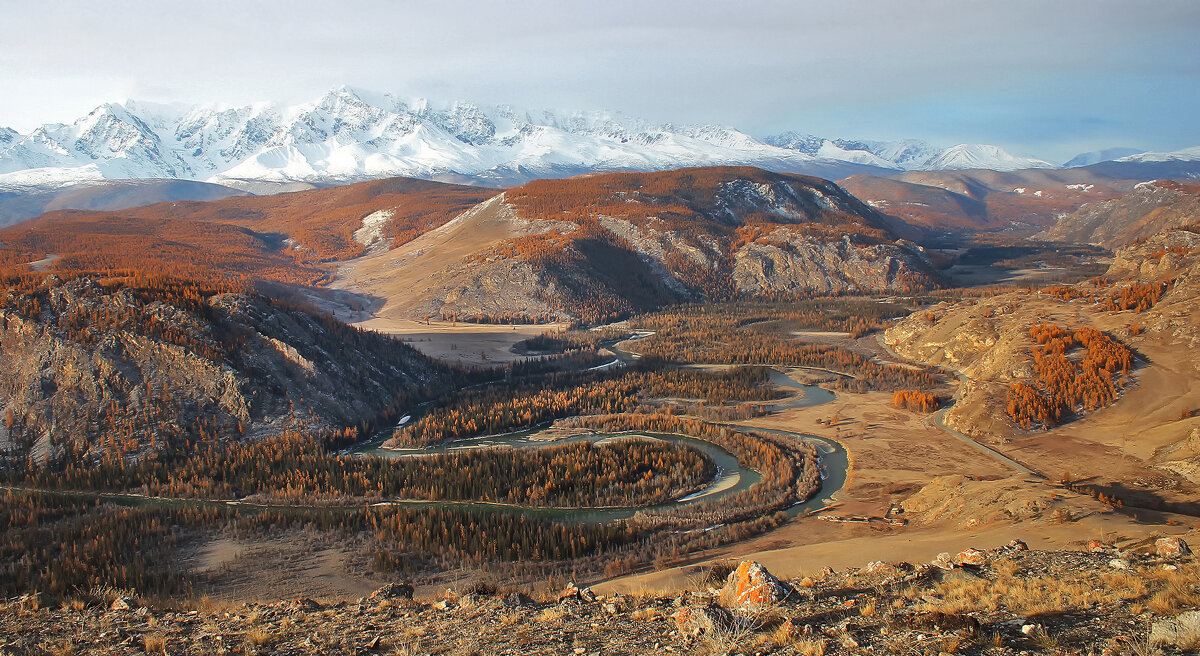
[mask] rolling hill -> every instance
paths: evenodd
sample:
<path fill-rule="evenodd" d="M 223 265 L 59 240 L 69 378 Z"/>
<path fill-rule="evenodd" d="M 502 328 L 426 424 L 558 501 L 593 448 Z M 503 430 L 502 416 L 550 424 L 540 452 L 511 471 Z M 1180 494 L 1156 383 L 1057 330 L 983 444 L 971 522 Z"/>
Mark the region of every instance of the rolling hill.
<path fill-rule="evenodd" d="M 901 238 L 911 232 L 908 227 L 873 210 L 829 181 L 742 167 L 712 167 L 665 172 L 597 174 L 564 180 L 540 180 L 504 192 L 401 247 L 348 261 L 339 268 L 335 287 L 383 299 L 380 317 L 399 319 L 431 317 L 464 320 L 580 319 L 598 322 L 671 302 L 742 295 L 786 296 L 806 292 L 836 292 L 922 289 L 937 284 L 937 277 L 919 248 Z"/>
<path fill-rule="evenodd" d="M 179 201 L 206 201 L 245 195 L 245 191 L 215 184 L 182 180 L 158 179 L 154 180 L 125 180 L 103 181 L 45 189 L 39 188 L 0 188 L 0 227 L 11 225 L 50 211 L 67 209 L 90 210 L 119 210 L 162 202 Z"/>
<path fill-rule="evenodd" d="M 325 262 L 355 257 L 367 251 L 363 242 L 400 244 L 442 223 L 496 192 L 480 188 L 400 178 L 268 196 L 232 197 L 210 202 L 190 201 L 162 203 L 111 212 L 81 211 L 75 210 L 51 212 L 0 232 L 0 269 L 27 270 L 28 263 L 48 259 L 43 268 L 53 271 L 107 271 L 117 269 L 199 278 L 236 278 L 244 281 L 265 280 L 304 285 L 318 284 L 328 275 Z M 370 235 L 356 234 L 366 216 L 375 217 Z"/>
<path fill-rule="evenodd" d="M 1019 232 L 1032 232 L 1051 225 L 1062 215 L 1076 210 L 1085 203 L 1116 197 L 1131 189 L 1137 181 L 1113 179 L 1095 174 L 1085 169 L 1060 170 L 1028 169 L 1006 172 L 983 170 L 955 171 L 910 171 L 888 178 L 866 175 L 856 175 L 839 182 L 849 191 L 878 210 L 918 227 L 938 231 L 965 231 L 1003 230 Z"/>
<path fill-rule="evenodd" d="M 1037 236 L 1046 240 L 1099 245 L 1108 248 L 1117 248 L 1157 234 L 1167 229 L 1180 227 L 1200 221 L 1200 185 L 1190 185 L 1167 180 L 1138 184 L 1130 193 L 1115 199 L 1087 204 L 1074 213 L 1063 217 L 1053 226 Z"/>

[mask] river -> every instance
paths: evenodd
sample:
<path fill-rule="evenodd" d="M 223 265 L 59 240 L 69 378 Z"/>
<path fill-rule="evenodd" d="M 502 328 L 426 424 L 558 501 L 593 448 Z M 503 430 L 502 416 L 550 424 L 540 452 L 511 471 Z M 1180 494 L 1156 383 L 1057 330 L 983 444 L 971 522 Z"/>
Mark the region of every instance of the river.
<path fill-rule="evenodd" d="M 550 440 L 543 432 L 545 425 L 533 428 L 497 435 L 482 436 L 411 449 L 384 449 L 381 444 L 390 436 L 390 430 L 383 431 L 350 449 L 346 453 L 394 458 L 415 457 L 466 450 L 501 447 L 534 448 L 585 441 L 602 442 L 617 439 L 657 439 L 696 448 L 712 459 L 717 466 L 717 474 L 704 489 L 680 499 L 649 507 L 562 508 L 539 508 L 483 502 L 460 501 L 448 502 L 395 501 L 386 503 L 403 506 L 438 507 L 521 513 L 567 521 L 604 522 L 628 519 L 640 511 L 668 509 L 714 501 L 744 490 L 761 481 L 761 473 L 739 463 L 734 455 L 712 443 L 683 435 L 633 431 L 617 433 L 588 433 Z M 792 517 L 827 506 L 833 496 L 845 484 L 849 456 L 838 442 L 815 436 L 779 430 L 730 425 L 734 429 L 745 430 L 749 429 L 786 437 L 811 444 L 818 450 L 823 483 L 816 495 L 789 508 L 787 512 Z M 830 402 L 836 398 L 835 393 L 816 386 L 802 384 L 781 372 L 771 369 L 768 374 L 775 385 L 796 391 L 792 397 L 774 405 L 775 409 L 808 407 Z M 609 347 L 622 362 L 638 356 L 614 348 L 614 343 Z"/>

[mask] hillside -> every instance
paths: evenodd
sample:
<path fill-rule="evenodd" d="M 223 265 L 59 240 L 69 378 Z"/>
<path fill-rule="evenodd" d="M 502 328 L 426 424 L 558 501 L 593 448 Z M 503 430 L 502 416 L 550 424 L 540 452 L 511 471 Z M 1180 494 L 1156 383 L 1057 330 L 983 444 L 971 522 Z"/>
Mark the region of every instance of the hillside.
<path fill-rule="evenodd" d="M 336 287 L 380 298 L 385 302 L 377 314 L 385 318 L 515 318 L 604 320 L 680 300 L 730 298 L 737 295 L 787 296 L 798 293 L 925 289 L 938 283 L 921 249 L 902 239 L 909 228 L 874 211 L 829 181 L 746 168 L 711 167 L 656 173 L 601 174 L 557 181 L 538 181 L 506 191 L 399 248 L 353 260 L 340 267 Z"/>
<path fill-rule="evenodd" d="M 56 211 L 0 232 L 0 267 L 28 271 L 27 264 L 52 256 L 41 268 L 59 272 L 123 269 L 204 278 L 262 279 L 305 285 L 319 283 L 326 275 L 325 261 L 359 256 L 371 244 L 378 246 L 401 243 L 444 222 L 495 192 L 479 188 L 399 178 L 268 196 L 233 197 L 210 202 L 185 201 L 156 204 L 117 211 Z M 369 215 L 373 229 L 356 235 Z"/>
<path fill-rule="evenodd" d="M 866 175 L 853 176 L 839 182 L 850 192 L 879 211 L 918 227 L 941 231 L 966 231 L 999 230 L 1029 232 L 1051 225 L 1064 213 L 1073 212 L 1085 203 L 1113 198 L 1131 189 L 1135 183 L 1098 175 L 1082 169 L 1063 171 L 1028 169 L 1006 172 L 981 170 L 959 171 L 910 171 L 888 178 Z"/>
<path fill-rule="evenodd" d="M 1125 246 L 1137 240 L 1148 238 L 1170 228 L 1176 228 L 1200 221 L 1200 185 L 1190 185 L 1168 180 L 1158 180 L 1137 185 L 1129 194 L 1108 201 L 1089 203 L 1073 213 L 1063 217 L 1053 226 L 1036 236 L 1046 240 L 1099 245 L 1109 248 Z"/>
<path fill-rule="evenodd" d="M 387 417 L 402 405 L 449 384 L 449 373 L 403 344 L 229 288 L 156 279 L 60 279 L 53 275 L 7 281 L 0 295 L 0 400 L 7 419 L 0 433 L 1 452 L 38 457 L 97 457 L 108 448 L 132 455 L 188 440 L 246 435 L 269 436 L 293 427 L 328 433 Z"/>
<path fill-rule="evenodd" d="M 1181 503 L 1195 513 L 1193 493 L 1199 485 L 1200 419 L 1197 415 L 1196 391 L 1200 385 L 1200 365 L 1188 355 L 1200 347 L 1200 325 L 1194 307 L 1200 292 L 1200 234 L 1181 227 L 1118 250 L 1106 276 L 1070 287 L 1050 287 L 1034 292 L 1009 292 L 974 300 L 939 304 L 909 317 L 886 331 L 884 342 L 902 356 L 956 371 L 962 380 L 954 404 L 941 417 L 946 426 L 998 447 L 1016 459 L 1041 461 L 1046 475 L 1082 475 L 1097 489 L 1155 509 Z"/>

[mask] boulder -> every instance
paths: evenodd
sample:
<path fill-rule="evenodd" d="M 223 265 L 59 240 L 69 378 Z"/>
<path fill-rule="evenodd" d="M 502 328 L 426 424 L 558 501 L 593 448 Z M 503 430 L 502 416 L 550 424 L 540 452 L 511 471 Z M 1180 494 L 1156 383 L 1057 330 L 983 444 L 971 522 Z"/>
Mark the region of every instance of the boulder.
<path fill-rule="evenodd" d="M 728 611 L 719 607 L 707 606 L 690 606 L 682 608 L 675 612 L 674 617 L 677 629 L 681 635 L 697 636 L 703 634 L 709 634 L 719 631 L 729 630 L 733 624 L 733 617 Z"/>
<path fill-rule="evenodd" d="M 1099 553 L 1116 550 L 1112 545 L 1096 540 L 1090 540 L 1087 545 L 1087 550 L 1092 553 Z"/>
<path fill-rule="evenodd" d="M 1181 557 L 1190 555 L 1192 553 L 1188 545 L 1182 538 L 1176 537 L 1164 537 L 1156 540 L 1155 545 L 1155 552 L 1158 557 Z"/>
<path fill-rule="evenodd" d="M 1012 551 L 1028 551 L 1029 549 L 1028 545 L 1024 541 L 1017 539 L 1013 539 L 1008 543 L 1007 548 Z"/>
<path fill-rule="evenodd" d="M 932 565 L 941 569 L 946 570 L 953 569 L 955 565 L 951 556 L 948 552 L 942 552 L 932 561 Z"/>
<path fill-rule="evenodd" d="M 1181 614 L 1171 619 L 1165 619 L 1152 624 L 1149 638 L 1150 646 L 1173 646 L 1185 649 L 1191 649 L 1200 646 L 1200 611 L 1192 610 Z"/>
<path fill-rule="evenodd" d="M 568 582 L 565 588 L 558 596 L 558 601 L 563 601 L 569 599 L 578 599 L 587 602 L 591 602 L 595 600 L 595 595 L 588 587 L 580 588 L 573 582 Z"/>
<path fill-rule="evenodd" d="M 129 611 L 134 609 L 137 604 L 136 600 L 131 597 L 126 596 L 122 596 L 115 599 L 110 606 L 110 610 L 119 611 Z"/>
<path fill-rule="evenodd" d="M 969 548 L 957 554 L 953 559 L 954 564 L 960 566 L 968 566 L 981 567 L 987 563 L 987 557 L 985 553 L 979 550 L 973 548 Z"/>
<path fill-rule="evenodd" d="M 721 598 L 727 606 L 758 606 L 772 604 L 783 600 L 789 592 L 788 587 L 771 574 L 759 563 L 752 561 L 742 561 L 735 571 L 731 572 L 721 593 Z"/>
<path fill-rule="evenodd" d="M 394 599 L 398 598 L 409 599 L 413 599 L 414 590 L 413 586 L 405 583 L 397 584 L 393 583 L 389 583 L 375 590 L 368 598 L 372 600 L 379 601 L 386 599 Z"/>

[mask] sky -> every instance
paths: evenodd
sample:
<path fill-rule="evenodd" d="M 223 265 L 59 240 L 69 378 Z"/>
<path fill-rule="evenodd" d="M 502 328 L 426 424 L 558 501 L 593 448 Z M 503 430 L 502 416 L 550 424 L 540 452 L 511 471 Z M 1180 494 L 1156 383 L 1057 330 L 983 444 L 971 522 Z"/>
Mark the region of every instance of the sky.
<path fill-rule="evenodd" d="M 531 109 L 619 111 L 658 122 L 723 124 L 760 136 L 788 130 L 830 137 L 873 139 L 918 138 L 943 146 L 966 142 L 998 144 L 1018 154 L 1063 161 L 1080 152 L 1116 146 L 1169 151 L 1200 144 L 1200 0 L 800 0 L 780 1 L 568 0 L 312 1 L 52 0 L 6 1 L 2 13 L 8 28 L 0 42 L 0 124 L 26 133 L 44 122 L 71 122 L 101 103 L 136 100 L 189 103 L 305 102 L 341 85 L 407 96 L 508 104 Z"/>

